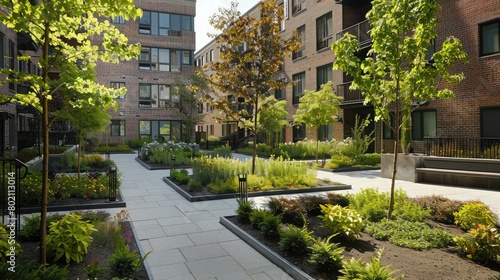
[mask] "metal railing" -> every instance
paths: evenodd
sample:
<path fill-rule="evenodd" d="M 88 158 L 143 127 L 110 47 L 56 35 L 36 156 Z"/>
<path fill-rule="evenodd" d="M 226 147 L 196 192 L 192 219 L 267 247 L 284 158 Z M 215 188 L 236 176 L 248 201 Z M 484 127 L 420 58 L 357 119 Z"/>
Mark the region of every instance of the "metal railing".
<path fill-rule="evenodd" d="M 444 137 L 430 137 L 424 139 L 424 151 L 426 155 L 433 156 L 451 157 L 472 158 L 500 159 L 500 138 L 466 138 Z"/>
<path fill-rule="evenodd" d="M 371 39 L 368 33 L 371 28 L 368 20 L 366 20 L 359 23 L 349 27 L 345 29 L 338 33 L 337 32 L 336 39 L 338 40 L 344 36 L 344 34 L 348 33 L 354 35 L 357 39 L 360 45 L 363 45 L 370 42 L 372 40 Z"/>
<path fill-rule="evenodd" d="M 0 162 L 1 168 L 0 199 L 2 213 L 2 223 L 8 226 L 9 231 L 15 231 L 17 237 L 20 230 L 21 220 L 21 180 L 27 175 L 28 169 L 26 165 L 17 159 L 1 159 Z"/>
<path fill-rule="evenodd" d="M 339 84 L 337 86 L 337 95 L 338 95 L 344 98 L 343 102 L 345 102 L 350 103 L 348 102 L 362 101 L 364 100 L 364 96 L 362 94 L 360 90 L 350 90 L 349 87 L 351 86 L 352 82 L 345 82 L 347 83 Z"/>

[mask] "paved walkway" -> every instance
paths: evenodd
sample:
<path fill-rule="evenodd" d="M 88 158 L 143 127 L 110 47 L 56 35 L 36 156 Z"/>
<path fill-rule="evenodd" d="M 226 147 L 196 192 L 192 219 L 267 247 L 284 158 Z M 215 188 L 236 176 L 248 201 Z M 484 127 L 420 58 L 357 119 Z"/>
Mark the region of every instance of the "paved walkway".
<path fill-rule="evenodd" d="M 121 173 L 122 183 L 120 189 L 121 195 L 127 204 L 127 210 L 130 214 L 135 235 L 142 254 L 152 251 L 145 263 L 150 279 L 155 280 L 173 279 L 177 280 L 184 279 L 226 279 L 231 280 L 238 279 L 293 279 L 218 223 L 219 216 L 234 215 L 237 204 L 235 199 L 201 202 L 189 202 L 165 184 L 161 179 L 169 174 L 169 170 L 149 171 L 136 162 L 134 153 L 127 155 L 112 155 L 111 159 L 115 161 Z M 397 181 L 396 187 L 404 189 L 411 197 L 435 194 L 458 200 L 481 200 L 497 213 L 500 213 L 500 191 L 475 190 L 464 188 Z M 370 171 L 335 173 L 319 171 L 317 177 L 352 185 L 352 190 L 339 191 L 342 193 L 356 192 L 363 188 L 377 188 L 381 191 L 388 191 L 390 187 L 390 180 L 380 178 L 380 171 Z M 266 198 L 253 198 L 257 204 L 265 204 Z M 247 158 L 245 155 L 237 158 Z"/>

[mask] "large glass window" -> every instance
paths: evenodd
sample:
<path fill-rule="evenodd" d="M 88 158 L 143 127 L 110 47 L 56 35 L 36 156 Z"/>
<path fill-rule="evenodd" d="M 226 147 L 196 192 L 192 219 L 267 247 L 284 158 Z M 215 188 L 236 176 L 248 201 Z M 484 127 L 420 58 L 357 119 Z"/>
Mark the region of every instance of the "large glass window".
<path fill-rule="evenodd" d="M 125 136 L 125 121 L 123 120 L 112 120 L 111 123 L 111 136 Z"/>
<path fill-rule="evenodd" d="M 160 120 L 147 120 L 143 121 L 139 121 L 140 137 L 148 137 L 154 140 L 160 139 L 164 141 L 175 140 L 180 141 L 185 140 L 185 133 L 186 127 L 184 126 L 182 121 Z"/>
<path fill-rule="evenodd" d="M 292 15 L 294 15 L 305 9 L 305 1 L 301 0 L 292 0 Z"/>
<path fill-rule="evenodd" d="M 293 142 L 296 142 L 304 140 L 306 137 L 306 125 L 304 124 L 300 124 L 302 125 L 294 126 L 293 127 Z"/>
<path fill-rule="evenodd" d="M 293 88 L 292 104 L 294 105 L 299 103 L 299 99 L 303 96 L 305 88 L 305 72 L 301 72 L 303 73 L 296 74 L 292 76 L 292 79 L 294 83 Z"/>
<path fill-rule="evenodd" d="M 139 22 L 139 33 L 152 35 L 173 36 L 179 37 L 182 36 L 182 31 L 194 31 L 194 17 L 187 15 L 179 15 L 175 14 L 161 13 L 149 11 L 143 11 L 143 15 Z"/>
<path fill-rule="evenodd" d="M 329 124 L 319 127 L 318 132 L 318 139 L 321 141 L 332 140 L 333 138 L 333 124 Z"/>
<path fill-rule="evenodd" d="M 178 107 L 180 102 L 180 98 L 176 95 L 171 94 L 171 90 L 170 86 L 166 85 L 152 84 L 139 84 L 139 107 L 150 108 L 165 108 Z"/>
<path fill-rule="evenodd" d="M 5 58 L 4 41 L 4 34 L 0 33 L 0 68 L 4 68 L 5 67 L 4 56 Z"/>
<path fill-rule="evenodd" d="M 481 137 L 485 137 L 500 138 L 500 130 L 498 127 L 498 122 L 500 119 L 500 108 L 496 107 L 498 108 L 482 108 L 481 111 Z"/>
<path fill-rule="evenodd" d="M 498 53 L 500 53 L 500 19 L 480 25 L 480 55 L 488 55 Z"/>
<path fill-rule="evenodd" d="M 422 140 L 426 137 L 435 137 L 437 134 L 437 126 L 436 124 L 437 120 L 436 115 L 436 111 L 414 111 L 412 114 L 412 131 L 414 140 Z"/>
<path fill-rule="evenodd" d="M 317 68 L 317 90 L 319 90 L 321 86 L 321 85 L 325 84 L 329 81 L 332 81 L 333 79 L 333 65 L 331 62 L 330 64 L 324 65 Z"/>
<path fill-rule="evenodd" d="M 123 82 L 110 82 L 110 87 L 114 89 L 118 89 L 123 88 L 125 87 L 125 83 Z M 124 99 L 125 97 L 126 96 L 122 94 L 117 97 L 117 99 Z"/>
<path fill-rule="evenodd" d="M 181 65 L 192 65 L 193 61 L 193 51 L 187 50 L 176 50 L 156 48 L 142 47 L 141 52 L 139 56 L 139 69 L 142 70 L 158 71 L 173 72 L 181 72 Z"/>
<path fill-rule="evenodd" d="M 332 14 L 330 11 L 329 13 L 321 17 L 316 20 L 317 42 L 317 50 L 319 50 L 327 48 L 333 43 L 333 35 L 332 18 Z"/>
<path fill-rule="evenodd" d="M 297 34 L 300 38 L 301 48 L 298 50 L 293 52 L 292 57 L 292 59 L 297 59 L 302 57 L 305 56 L 306 37 L 305 26 L 306 25 L 300 26 L 302 27 L 297 28 Z"/>

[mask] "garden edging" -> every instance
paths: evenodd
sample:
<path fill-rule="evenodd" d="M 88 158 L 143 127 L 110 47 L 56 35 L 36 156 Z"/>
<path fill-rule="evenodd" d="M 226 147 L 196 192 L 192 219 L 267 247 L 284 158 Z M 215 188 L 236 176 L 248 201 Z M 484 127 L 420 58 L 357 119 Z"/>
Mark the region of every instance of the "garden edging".
<path fill-rule="evenodd" d="M 277 254 L 259 241 L 242 230 L 230 221 L 225 217 L 220 217 L 220 223 L 246 243 L 250 246 L 268 259 L 292 277 L 297 280 L 315 280 L 313 278 L 279 255 Z"/>
<path fill-rule="evenodd" d="M 266 196 L 279 195 L 298 194 L 315 192 L 332 191 L 352 189 L 352 185 L 335 185 L 333 186 L 328 186 L 309 188 L 292 189 L 278 190 L 262 191 L 254 192 L 248 192 L 248 197 L 255 197 Z M 219 194 L 200 196 L 193 196 L 181 188 L 167 177 L 163 177 L 164 182 L 171 187 L 185 198 L 191 202 L 224 199 L 228 199 L 238 197 L 238 193 Z"/>

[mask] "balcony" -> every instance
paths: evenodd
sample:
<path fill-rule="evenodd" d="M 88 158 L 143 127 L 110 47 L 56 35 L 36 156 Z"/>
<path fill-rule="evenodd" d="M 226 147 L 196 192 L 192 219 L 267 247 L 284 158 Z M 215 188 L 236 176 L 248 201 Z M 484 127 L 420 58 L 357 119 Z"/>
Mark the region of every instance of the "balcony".
<path fill-rule="evenodd" d="M 338 95 L 344 98 L 342 104 L 346 104 L 361 103 L 364 101 L 364 97 L 361 92 L 360 90 L 350 90 L 349 87 L 351 86 L 352 82 L 345 82 L 347 83 L 339 84 L 337 86 L 337 95 Z"/>
<path fill-rule="evenodd" d="M 348 33 L 354 35 L 357 39 L 361 48 L 366 47 L 371 43 L 371 39 L 368 33 L 371 29 L 370 24 L 368 20 L 364 20 L 364 21 L 349 27 L 345 29 L 338 33 L 337 32 L 336 39 L 338 40 L 344 36 L 344 34 Z"/>

